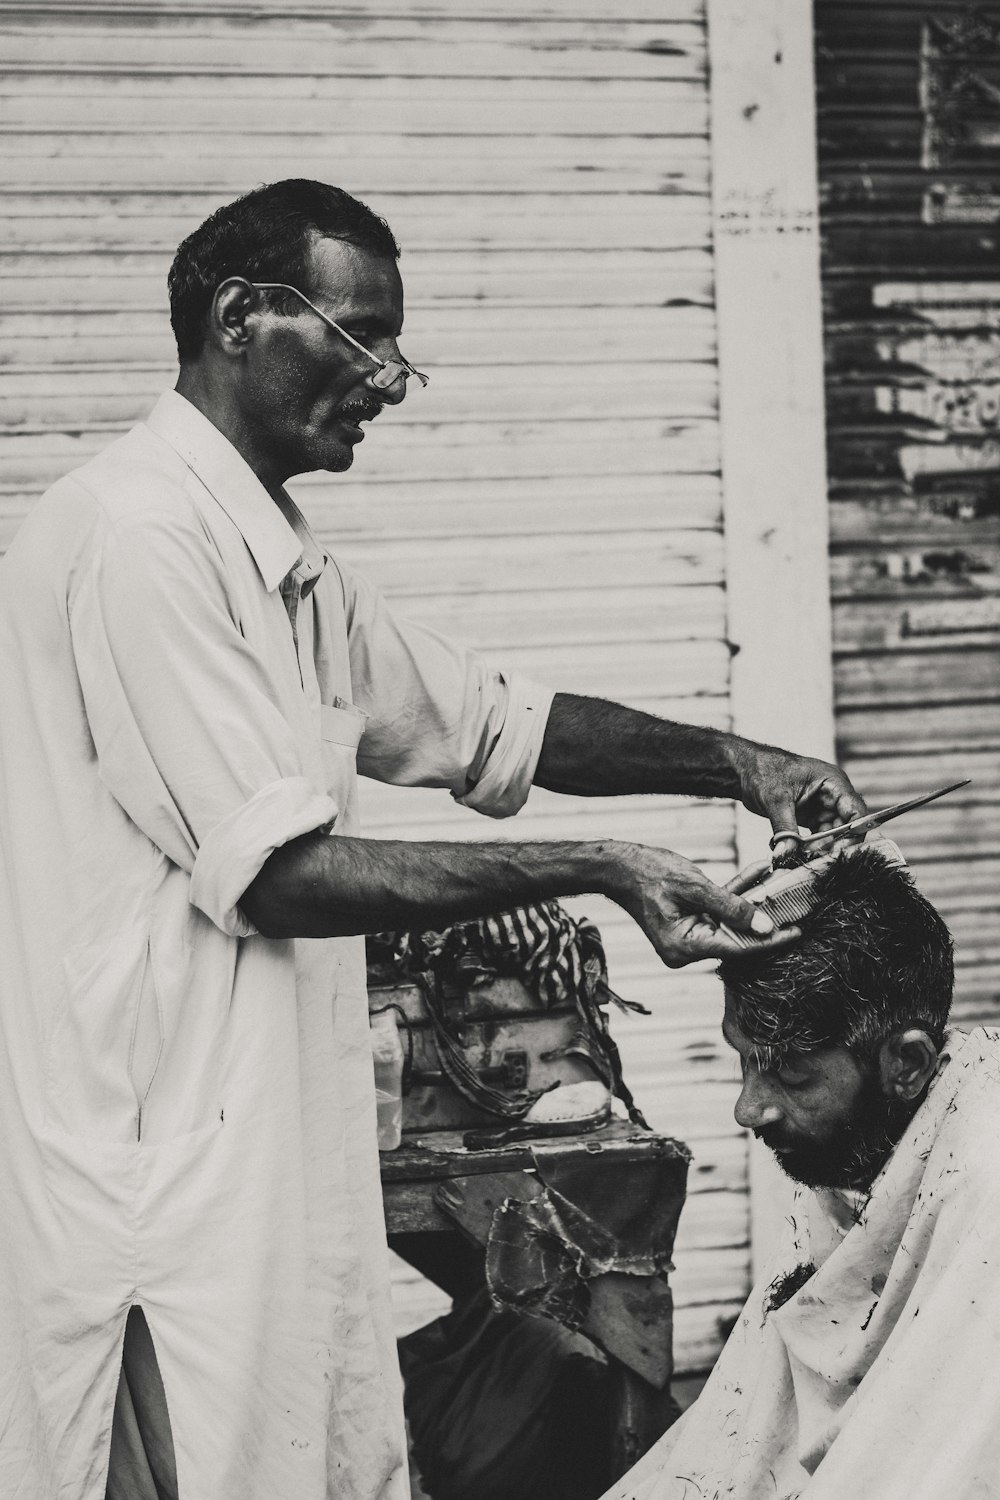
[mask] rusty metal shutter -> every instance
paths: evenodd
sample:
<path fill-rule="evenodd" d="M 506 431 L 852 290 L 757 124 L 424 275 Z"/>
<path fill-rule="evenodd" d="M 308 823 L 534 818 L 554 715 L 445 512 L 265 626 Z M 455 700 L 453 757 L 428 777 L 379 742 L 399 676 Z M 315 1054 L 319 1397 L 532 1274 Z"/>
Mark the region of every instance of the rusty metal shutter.
<path fill-rule="evenodd" d="M 1000 95 L 1000 5 L 881 3 L 816 0 L 818 127 L 824 222 L 824 270 L 837 730 L 841 757 L 874 806 L 969 775 L 972 786 L 900 824 L 898 835 L 924 890 L 939 906 L 955 934 L 958 966 L 957 1015 L 962 1021 L 996 1017 L 1000 995 L 1000 819 L 1000 578 L 998 556 L 1000 505 Z"/>
<path fill-rule="evenodd" d="M 0 299 L 0 529 L 4 542 L 39 490 L 143 414 L 174 375 L 164 278 L 176 242 L 217 204 L 266 179 L 305 174 L 341 183 L 388 217 L 401 240 L 408 297 L 405 348 L 433 376 L 429 388 L 383 416 L 347 477 L 310 476 L 295 487 L 323 538 L 384 587 L 399 608 L 565 689 L 608 695 L 684 720 L 727 726 L 729 713 L 710 217 L 706 45 L 702 0 L 636 0 L 622 20 L 599 0 L 466 4 L 402 0 L 383 8 L 271 0 L 266 4 L 68 2 L 0 5 L 3 235 Z M 731 1118 L 733 1067 L 720 1053 L 717 983 L 708 972 L 667 973 L 619 910 L 594 900 L 576 903 L 603 925 L 616 987 L 653 1007 L 652 1019 L 619 1027 L 631 1084 L 655 1126 L 688 1140 L 697 1154 L 677 1252 L 675 1347 L 680 1371 L 707 1368 L 745 1294 L 748 1271 L 745 1145 Z M 628 838 L 676 847 L 722 878 L 733 864 L 733 809 L 671 798 L 584 801 L 535 794 L 518 824 L 499 830 L 437 796 L 364 787 L 363 812 L 374 836 Z M 400 1319 L 413 1323 L 437 1303 L 412 1287 Z"/>

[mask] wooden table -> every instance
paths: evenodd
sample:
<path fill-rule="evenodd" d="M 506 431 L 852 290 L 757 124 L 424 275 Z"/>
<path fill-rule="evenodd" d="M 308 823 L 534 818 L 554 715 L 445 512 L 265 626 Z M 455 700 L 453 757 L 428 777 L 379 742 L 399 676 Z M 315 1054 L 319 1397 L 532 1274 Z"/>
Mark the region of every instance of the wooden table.
<path fill-rule="evenodd" d="M 571 1229 L 573 1256 L 582 1260 L 584 1286 L 574 1287 L 564 1274 L 562 1291 L 579 1292 L 574 1322 L 559 1313 L 560 1297 L 551 1298 L 548 1315 L 577 1328 L 607 1354 L 613 1386 L 611 1481 L 632 1466 L 678 1414 L 668 1388 L 672 1369 L 672 1302 L 667 1276 L 674 1235 L 684 1197 L 689 1153 L 683 1144 L 619 1120 L 586 1134 L 527 1140 L 475 1152 L 463 1149 L 461 1132 L 440 1131 L 410 1138 L 395 1152 L 382 1154 L 383 1195 L 390 1248 L 455 1299 L 483 1287 L 487 1257 L 507 1288 L 506 1305 L 538 1308 L 539 1286 L 545 1279 L 533 1257 L 535 1241 L 546 1238 L 534 1222 L 555 1206 Z M 504 1221 L 503 1246 L 490 1233 L 498 1220 Z M 516 1244 L 519 1225 L 523 1226 L 523 1245 Z"/>

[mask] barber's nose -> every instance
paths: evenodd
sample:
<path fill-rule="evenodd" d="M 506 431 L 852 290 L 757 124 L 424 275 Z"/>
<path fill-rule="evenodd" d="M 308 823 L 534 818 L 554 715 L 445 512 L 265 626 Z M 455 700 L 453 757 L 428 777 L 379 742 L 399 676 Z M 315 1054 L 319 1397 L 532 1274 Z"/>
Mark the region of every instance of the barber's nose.
<path fill-rule="evenodd" d="M 379 398 L 384 404 L 397 405 L 403 401 L 407 394 L 407 380 L 405 374 L 401 372 L 395 381 L 387 387 L 374 387 Z"/>
<path fill-rule="evenodd" d="M 385 339 L 372 351 L 386 363 L 381 368 L 371 371 L 369 377 L 369 384 L 383 404 L 398 405 L 405 399 L 407 392 L 407 379 L 398 347 L 394 339 Z M 397 378 L 388 385 L 382 385 L 381 380 L 384 375 L 386 366 L 399 366 Z"/>
<path fill-rule="evenodd" d="M 748 1069 L 743 1081 L 743 1087 L 734 1109 L 735 1120 L 742 1127 L 748 1129 L 758 1129 L 780 1122 L 783 1113 L 775 1099 L 770 1085 L 757 1069 Z"/>

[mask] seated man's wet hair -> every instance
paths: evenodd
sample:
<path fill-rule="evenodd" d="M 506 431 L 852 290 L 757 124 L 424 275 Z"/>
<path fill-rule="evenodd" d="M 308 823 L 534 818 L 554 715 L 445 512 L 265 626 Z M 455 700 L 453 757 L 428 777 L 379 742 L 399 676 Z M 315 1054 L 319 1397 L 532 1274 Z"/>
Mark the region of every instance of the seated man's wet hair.
<path fill-rule="evenodd" d="M 196 358 L 203 348 L 206 319 L 216 289 L 230 276 L 241 276 L 252 282 L 283 282 L 309 295 L 309 250 L 315 236 L 350 242 L 383 259 L 399 259 L 399 247 L 387 223 L 364 204 L 340 188 L 310 179 L 286 179 L 257 189 L 218 209 L 180 244 L 169 273 L 170 316 L 181 362 Z M 285 294 L 290 314 L 301 311 L 302 305 Z"/>
<path fill-rule="evenodd" d="M 953 954 L 950 933 L 934 907 L 918 892 L 908 871 L 885 862 L 875 843 L 843 853 L 818 880 L 815 909 L 801 921 L 802 939 L 793 946 L 764 954 L 749 953 L 724 961 L 719 969 L 736 1024 L 754 1045 L 760 1067 L 779 1067 L 785 1055 L 842 1045 L 862 1063 L 874 1062 L 880 1043 L 893 1032 L 914 1026 L 926 1031 L 939 1050 L 942 1044 L 953 992 Z"/>

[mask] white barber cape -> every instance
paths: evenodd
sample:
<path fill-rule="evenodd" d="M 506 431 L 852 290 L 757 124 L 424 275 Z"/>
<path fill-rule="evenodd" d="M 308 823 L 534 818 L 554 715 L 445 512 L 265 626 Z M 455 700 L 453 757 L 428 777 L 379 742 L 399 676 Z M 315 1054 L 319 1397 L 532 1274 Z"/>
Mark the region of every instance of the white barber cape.
<path fill-rule="evenodd" d="M 50 491 L 33 510 L 0 567 L 0 1491 L 1 1500 L 102 1500 L 125 1320 L 132 1303 L 143 1307 L 164 1379 L 182 1500 L 400 1500 L 408 1492 L 398 1373 L 390 1320 L 362 940 L 272 941 L 255 934 L 236 904 L 272 849 L 311 829 L 356 832 L 355 775 L 440 787 L 492 816 L 517 811 L 530 785 L 551 697 L 422 629 L 396 623 L 373 588 L 322 553 L 293 504 L 279 510 L 220 432 L 173 391 L 144 423 Z"/>
<path fill-rule="evenodd" d="M 754 1290 L 700 1398 L 604 1500 L 895 1500 L 996 1500 L 1000 1486 L 1000 1033 L 982 1030 L 950 1034 L 935 1084 L 874 1185 L 868 1200 L 851 1211 L 840 1193 L 799 1191 L 782 1252 Z M 810 1262 L 819 1269 L 781 1308 L 764 1315 L 771 1279 Z"/>

